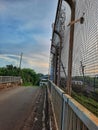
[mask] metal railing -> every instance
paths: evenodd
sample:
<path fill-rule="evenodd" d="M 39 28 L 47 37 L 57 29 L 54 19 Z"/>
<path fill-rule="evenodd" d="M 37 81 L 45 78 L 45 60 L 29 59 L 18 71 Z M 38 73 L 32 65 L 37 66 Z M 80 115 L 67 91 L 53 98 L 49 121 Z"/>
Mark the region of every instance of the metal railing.
<path fill-rule="evenodd" d="M 21 82 L 21 77 L 11 76 L 0 76 L 0 84 L 5 83 L 20 82 Z"/>
<path fill-rule="evenodd" d="M 51 99 L 54 113 L 56 122 L 58 129 L 59 130 L 98 130 L 98 118 L 95 116 L 89 111 L 75 100 L 70 96 L 64 93 L 64 91 L 63 91 L 54 84 L 53 82 L 49 81 L 48 85 Z"/>

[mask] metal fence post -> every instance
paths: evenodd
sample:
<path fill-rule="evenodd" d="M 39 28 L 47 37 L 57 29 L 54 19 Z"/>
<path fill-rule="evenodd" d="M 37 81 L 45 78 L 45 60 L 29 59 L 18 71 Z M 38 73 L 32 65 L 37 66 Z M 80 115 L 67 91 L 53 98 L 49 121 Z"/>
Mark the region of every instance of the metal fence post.
<path fill-rule="evenodd" d="M 72 76 L 72 61 L 73 53 L 73 49 L 74 35 L 74 24 L 70 26 L 70 35 L 69 48 L 69 52 L 68 65 L 68 72 L 67 85 L 67 89 L 66 87 L 67 94 L 71 95 L 71 82 L 72 78 L 71 80 Z M 73 2 L 71 12 L 71 21 L 75 20 L 75 2 Z"/>

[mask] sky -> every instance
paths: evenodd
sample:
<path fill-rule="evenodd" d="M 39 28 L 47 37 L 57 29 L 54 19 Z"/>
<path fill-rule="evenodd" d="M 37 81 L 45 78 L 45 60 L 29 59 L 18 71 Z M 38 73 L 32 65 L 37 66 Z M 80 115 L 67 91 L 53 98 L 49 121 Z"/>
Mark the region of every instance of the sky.
<path fill-rule="evenodd" d="M 0 67 L 2 67 L 11 64 L 18 67 L 19 65 L 20 58 L 20 54 L 23 53 L 21 68 L 29 68 L 33 69 L 38 73 L 42 73 L 46 74 L 48 73 L 49 65 L 49 53 L 51 41 L 50 40 L 52 36 L 52 28 L 51 26 L 55 19 L 55 17 L 57 5 L 58 0 L 0 0 Z"/>

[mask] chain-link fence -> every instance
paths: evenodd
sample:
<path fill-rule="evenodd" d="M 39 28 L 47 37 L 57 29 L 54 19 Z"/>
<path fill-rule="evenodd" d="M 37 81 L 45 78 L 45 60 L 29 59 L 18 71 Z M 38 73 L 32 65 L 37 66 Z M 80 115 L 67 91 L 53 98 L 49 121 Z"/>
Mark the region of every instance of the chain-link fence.
<path fill-rule="evenodd" d="M 51 49 L 51 68 L 50 66 L 51 71 L 50 76 L 55 83 L 56 84 L 64 88 L 67 86 L 68 79 L 69 79 L 71 75 L 71 79 L 72 79 L 70 84 L 74 87 L 75 86 L 85 87 L 88 91 L 94 91 L 97 89 L 98 85 L 98 1 L 96 0 L 75 0 L 77 1 L 72 0 L 68 1 L 69 0 L 59 0 L 57 10 L 55 22 L 53 26 L 53 31 Z M 70 68 L 71 60 L 70 56 L 72 56 L 72 68 Z M 73 6 L 74 2 L 75 10 L 72 9 L 71 2 Z M 72 22 L 72 17 L 75 13 L 75 17 Z M 71 31 L 75 32 L 72 35 Z M 70 48 L 71 44 L 73 46 Z M 70 62 L 70 64 L 67 63 Z"/>

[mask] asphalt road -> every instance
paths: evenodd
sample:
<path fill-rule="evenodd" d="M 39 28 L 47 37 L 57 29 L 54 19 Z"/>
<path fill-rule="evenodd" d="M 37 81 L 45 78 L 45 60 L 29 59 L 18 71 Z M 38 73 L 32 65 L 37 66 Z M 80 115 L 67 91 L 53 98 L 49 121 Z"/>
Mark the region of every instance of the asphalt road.
<path fill-rule="evenodd" d="M 28 88 L 24 87 L 19 87 L 21 88 L 14 88 L 9 90 L 5 90 L 0 92 L 0 130 L 21 130 L 22 125 L 23 127 L 24 122 L 29 115 L 32 108 L 32 104 L 36 102 L 36 99 L 40 92 L 40 89 L 38 88 L 26 87 Z"/>

